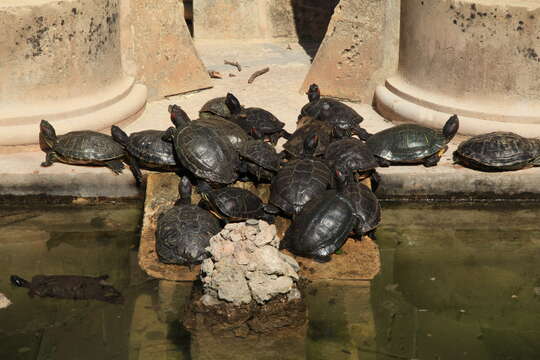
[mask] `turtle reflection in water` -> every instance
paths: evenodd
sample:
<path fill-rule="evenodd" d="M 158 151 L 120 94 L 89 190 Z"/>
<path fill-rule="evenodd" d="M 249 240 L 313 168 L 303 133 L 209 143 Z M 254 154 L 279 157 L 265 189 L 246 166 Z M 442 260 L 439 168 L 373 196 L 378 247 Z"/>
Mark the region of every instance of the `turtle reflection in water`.
<path fill-rule="evenodd" d="M 12 284 L 19 287 L 24 287 L 29 289 L 29 296 L 50 297 L 63 299 L 86 300 L 97 300 L 121 305 L 124 301 L 122 294 L 112 286 L 104 282 L 108 277 L 108 275 L 97 277 L 66 275 L 40 275 L 34 276 L 31 282 L 13 274 L 10 278 Z"/>

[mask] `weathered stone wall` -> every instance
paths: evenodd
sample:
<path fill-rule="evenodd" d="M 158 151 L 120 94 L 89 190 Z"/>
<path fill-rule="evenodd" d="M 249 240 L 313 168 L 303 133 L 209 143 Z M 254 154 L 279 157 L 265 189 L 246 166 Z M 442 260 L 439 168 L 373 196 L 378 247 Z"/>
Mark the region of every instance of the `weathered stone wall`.
<path fill-rule="evenodd" d="M 375 88 L 396 71 L 398 61 L 400 0 L 341 0 L 335 11 L 317 55 L 302 87 L 304 91 L 312 83 L 317 83 L 323 95 L 370 103 L 373 98 Z"/>

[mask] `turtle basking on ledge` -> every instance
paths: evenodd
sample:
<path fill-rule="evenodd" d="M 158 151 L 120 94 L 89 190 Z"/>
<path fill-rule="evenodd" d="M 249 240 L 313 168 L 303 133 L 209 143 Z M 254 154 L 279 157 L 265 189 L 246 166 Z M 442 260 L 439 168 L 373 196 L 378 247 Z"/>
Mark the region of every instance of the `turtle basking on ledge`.
<path fill-rule="evenodd" d="M 43 167 L 51 166 L 54 162 L 60 162 L 68 164 L 108 166 L 115 174 L 120 174 L 124 168 L 122 160 L 125 156 L 124 148 L 110 136 L 94 131 L 75 131 L 57 136 L 55 130 L 51 124 L 43 119 L 40 124 L 40 141 L 46 154 L 46 160 L 40 164 Z"/>

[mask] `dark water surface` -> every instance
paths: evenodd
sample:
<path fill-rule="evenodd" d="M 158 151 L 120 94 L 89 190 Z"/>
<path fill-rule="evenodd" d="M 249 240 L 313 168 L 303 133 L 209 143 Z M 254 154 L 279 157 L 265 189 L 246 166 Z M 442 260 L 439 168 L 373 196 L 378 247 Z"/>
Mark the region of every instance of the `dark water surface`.
<path fill-rule="evenodd" d="M 243 354 L 220 350 L 220 343 L 211 348 L 190 347 L 191 337 L 180 325 L 181 309 L 190 291 L 190 285 L 148 279 L 139 269 L 137 263 L 137 247 L 142 211 L 139 205 L 130 204 L 99 206 L 0 207 L 0 289 L 14 304 L 0 311 L 0 359 L 52 359 L 131 359 L 136 360 L 191 359 L 453 359 L 495 360 L 500 359 L 540 359 L 540 204 L 499 203 L 483 205 L 406 203 L 402 204 L 384 204 L 383 223 L 377 234 L 382 256 L 382 272 L 372 283 L 337 281 L 312 284 L 308 292 L 309 326 L 307 338 L 299 340 L 295 349 L 277 349 L 273 352 L 248 351 Z M 12 287 L 8 281 L 11 273 L 30 278 L 37 274 L 109 275 L 111 283 L 123 292 L 126 299 L 125 305 L 114 305 L 95 301 L 77 301 L 28 297 L 26 289 Z"/>

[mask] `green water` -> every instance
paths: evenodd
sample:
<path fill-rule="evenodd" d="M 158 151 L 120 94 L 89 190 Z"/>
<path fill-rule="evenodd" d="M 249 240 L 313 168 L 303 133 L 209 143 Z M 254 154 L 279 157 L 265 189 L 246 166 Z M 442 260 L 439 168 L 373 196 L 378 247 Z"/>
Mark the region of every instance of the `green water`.
<path fill-rule="evenodd" d="M 383 212 L 383 222 L 377 234 L 382 256 L 382 272 L 372 283 L 336 281 L 311 284 L 307 292 L 309 327 L 306 337 L 295 339 L 290 349 L 261 349 L 256 346 L 241 353 L 215 345 L 207 347 L 192 346 L 193 340 L 180 324 L 183 306 L 191 285 L 152 280 L 139 270 L 137 263 L 137 246 L 142 214 L 138 205 L 19 207 L 0 207 L 0 289 L 14 304 L 0 311 L 0 359 L 62 360 L 67 359 L 275 359 L 473 359 L 477 360 L 540 359 L 540 205 L 530 204 L 458 205 L 424 204 L 385 204 Z M 52 274 L 109 275 L 111 283 L 123 292 L 126 299 L 124 306 L 92 301 L 76 301 L 28 297 L 26 289 L 12 287 L 8 281 L 11 273 L 30 278 L 36 274 Z"/>

